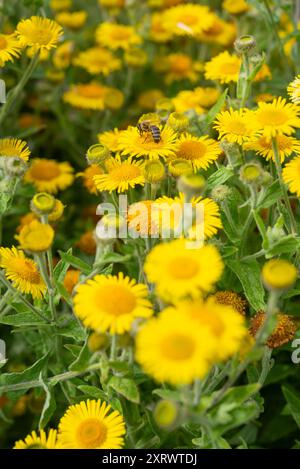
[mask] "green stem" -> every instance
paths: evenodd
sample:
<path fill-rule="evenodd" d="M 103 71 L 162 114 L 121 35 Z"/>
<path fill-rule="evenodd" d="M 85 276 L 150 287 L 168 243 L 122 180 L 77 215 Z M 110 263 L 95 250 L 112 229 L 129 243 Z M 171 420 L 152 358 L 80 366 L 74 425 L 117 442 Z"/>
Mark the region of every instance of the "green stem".
<path fill-rule="evenodd" d="M 53 285 L 51 282 L 47 269 L 45 256 L 44 252 L 36 255 L 36 260 L 39 266 L 40 272 L 48 290 L 49 302 L 49 306 L 51 314 L 52 320 L 55 323 L 57 318 L 56 314 L 56 310 L 54 302 L 55 290 Z"/>
<path fill-rule="evenodd" d="M 110 360 L 115 361 L 117 357 L 117 335 L 115 334 L 114 333 L 111 337 L 111 345 L 110 356 Z"/>

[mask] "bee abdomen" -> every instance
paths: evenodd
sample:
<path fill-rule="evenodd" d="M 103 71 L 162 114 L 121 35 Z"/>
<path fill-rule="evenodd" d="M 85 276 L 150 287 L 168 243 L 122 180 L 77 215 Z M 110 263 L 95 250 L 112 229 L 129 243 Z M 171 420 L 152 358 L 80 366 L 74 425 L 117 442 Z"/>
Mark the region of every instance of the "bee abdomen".
<path fill-rule="evenodd" d="M 156 126 L 152 125 L 151 128 L 152 137 L 154 142 L 157 143 L 158 143 L 161 139 L 160 129 Z"/>

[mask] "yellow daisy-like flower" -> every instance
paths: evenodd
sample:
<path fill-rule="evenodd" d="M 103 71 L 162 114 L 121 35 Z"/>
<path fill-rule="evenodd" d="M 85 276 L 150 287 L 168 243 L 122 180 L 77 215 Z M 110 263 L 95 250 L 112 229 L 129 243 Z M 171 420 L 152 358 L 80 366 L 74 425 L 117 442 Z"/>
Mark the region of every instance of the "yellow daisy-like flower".
<path fill-rule="evenodd" d="M 191 57 L 185 54 L 179 53 L 175 53 L 167 56 L 166 58 L 167 68 L 165 76 L 165 80 L 168 85 L 175 81 L 179 81 L 185 79 L 189 80 L 193 82 L 197 81 L 199 77 L 199 72 L 197 66 L 197 64 L 192 61 Z"/>
<path fill-rule="evenodd" d="M 120 193 L 126 191 L 130 188 L 133 188 L 137 185 L 145 185 L 145 179 L 143 173 L 143 162 L 132 161 L 131 159 L 122 161 L 120 157 L 118 156 L 106 161 L 105 165 L 107 170 L 106 174 L 94 176 L 94 181 L 96 188 L 100 191 L 107 191 L 111 192 L 115 190 Z"/>
<path fill-rule="evenodd" d="M 76 30 L 76 29 L 80 29 L 86 22 L 87 18 L 87 12 L 82 10 L 79 11 L 71 12 L 64 11 L 58 14 L 57 14 L 55 18 L 58 23 L 65 27 Z"/>
<path fill-rule="evenodd" d="M 22 249 L 27 250 L 31 252 L 37 253 L 46 251 L 52 244 L 54 237 L 54 231 L 52 227 L 48 224 L 41 223 L 37 220 L 33 220 L 33 221 L 23 226 L 20 231 L 15 237 L 19 242 Z"/>
<path fill-rule="evenodd" d="M 218 159 L 219 156 L 222 152 L 222 150 L 217 142 L 207 136 L 198 137 L 187 133 L 182 135 L 181 135 L 178 141 L 178 148 L 176 154 L 176 158 L 179 158 L 187 160 L 191 162 L 196 172 L 199 169 L 207 169 L 212 162 Z"/>
<path fill-rule="evenodd" d="M 83 109 L 98 110 L 102 111 L 105 107 L 105 97 L 109 89 L 97 82 L 92 82 L 85 84 L 75 84 L 71 85 L 70 89 L 63 94 L 63 100 L 67 103 L 75 107 Z"/>
<path fill-rule="evenodd" d="M 235 55 L 231 55 L 227 52 L 229 51 L 225 51 L 214 57 L 211 61 L 207 62 L 205 66 L 205 78 L 208 80 L 213 80 L 220 81 L 220 83 L 224 83 L 237 82 L 239 75 L 241 64 L 241 59 Z"/>
<path fill-rule="evenodd" d="M 149 281 L 155 284 L 157 293 L 162 299 L 172 302 L 176 300 L 190 295 L 194 297 L 199 297 L 204 292 L 208 292 L 212 290 L 215 284 L 221 277 L 223 270 L 223 263 L 220 255 L 216 247 L 212 245 L 206 245 L 200 248 L 188 249 L 188 240 L 182 239 L 172 241 L 155 246 L 146 258 L 144 269 Z"/>
<path fill-rule="evenodd" d="M 75 287 L 79 281 L 80 275 L 81 272 L 79 270 L 73 269 L 72 268 L 68 270 L 65 276 L 63 283 L 64 287 L 70 295 L 71 295 Z"/>
<path fill-rule="evenodd" d="M 111 406 L 105 402 L 99 399 L 97 400 L 89 400 L 78 403 L 69 407 L 61 419 L 58 428 L 59 431 L 58 438 L 59 443 L 63 449 L 120 449 L 124 444 L 124 434 L 126 433 L 124 420 L 121 414 L 117 411 L 112 411 Z"/>
<path fill-rule="evenodd" d="M 114 56 L 112 52 L 107 49 L 99 47 L 93 47 L 80 53 L 73 61 L 73 65 L 83 68 L 93 75 L 97 75 L 101 73 L 106 76 L 112 72 L 121 69 L 121 62 L 118 58 Z"/>
<path fill-rule="evenodd" d="M 24 161 L 28 161 L 31 152 L 30 151 L 26 142 L 20 139 L 16 138 L 2 138 L 4 139 L 0 139 L 0 158 L 3 157 L 18 157 L 24 160 Z"/>
<path fill-rule="evenodd" d="M 231 306 L 218 304 L 213 298 L 210 298 L 204 302 L 202 300 L 181 302 L 176 305 L 176 308 L 181 311 L 188 317 L 197 322 L 200 329 L 207 327 L 209 328 L 210 332 L 215 338 L 218 345 L 215 350 L 214 357 L 214 361 L 226 360 L 227 359 L 238 351 L 247 332 L 246 325 L 243 316 L 239 313 Z"/>
<path fill-rule="evenodd" d="M 97 194 L 97 188 L 95 184 L 94 177 L 95 176 L 103 174 L 104 172 L 102 168 L 96 164 L 93 164 L 88 167 L 82 172 L 77 174 L 77 176 L 81 176 L 83 179 L 83 183 L 87 190 L 92 194 Z"/>
<path fill-rule="evenodd" d="M 220 91 L 215 88 L 211 87 L 198 87 L 193 90 L 184 90 L 178 93 L 176 97 L 172 99 L 174 105 L 177 112 L 185 112 L 191 110 L 193 110 L 200 114 L 204 113 L 204 108 L 209 108 L 214 105 L 217 101 L 220 95 Z"/>
<path fill-rule="evenodd" d="M 154 142 L 153 138 L 150 132 L 147 134 L 141 135 L 136 127 L 130 127 L 119 135 L 119 142 L 118 149 L 122 155 L 128 155 L 132 157 L 147 157 L 150 159 L 154 159 L 175 157 L 177 148 L 178 148 L 176 134 L 170 127 L 166 126 L 161 130 L 160 138 L 161 137 L 159 142 Z"/>
<path fill-rule="evenodd" d="M 24 46 L 29 46 L 33 48 L 35 52 L 45 50 L 49 50 L 56 47 L 59 40 L 63 33 L 63 31 L 60 25 L 54 21 L 47 18 L 40 17 L 36 16 L 32 16 L 31 18 L 21 20 L 18 24 L 16 30 L 17 35 L 23 47 Z"/>
<path fill-rule="evenodd" d="M 60 70 L 69 67 L 71 63 L 71 60 L 74 48 L 74 44 L 73 41 L 65 41 L 64 43 L 57 47 L 57 48 L 53 56 L 53 63 L 56 68 Z"/>
<path fill-rule="evenodd" d="M 224 0 L 222 4 L 223 9 L 227 11 L 229 13 L 234 15 L 238 15 L 246 12 L 250 9 L 250 5 L 244 0 Z"/>
<path fill-rule="evenodd" d="M 57 440 L 57 430 L 53 429 L 49 429 L 48 436 L 44 430 L 40 430 L 38 433 L 34 431 L 30 434 L 26 436 L 24 440 L 18 440 L 15 444 L 13 448 L 18 450 L 29 449 L 33 450 L 36 449 L 58 449 L 59 447 Z"/>
<path fill-rule="evenodd" d="M 38 192 L 47 192 L 55 194 L 60 190 L 64 190 L 72 184 L 74 180 L 73 169 L 68 162 L 59 163 L 55 160 L 41 159 L 38 158 L 33 160 L 31 165 L 24 177 L 25 181 L 34 185 Z"/>
<path fill-rule="evenodd" d="M 283 259 L 271 259 L 264 264 L 262 271 L 262 278 L 265 285 L 268 289 L 283 290 L 289 288 L 293 286 L 298 276 L 297 268 L 292 264 L 290 262 Z"/>
<path fill-rule="evenodd" d="M 161 13 L 156 13 L 151 15 L 151 23 L 149 35 L 151 40 L 158 43 L 164 43 L 172 39 L 172 33 L 168 28 L 167 29 L 165 24 L 164 17 Z"/>
<path fill-rule="evenodd" d="M 22 49 L 22 46 L 17 38 L 15 34 L 0 34 L 0 67 L 3 67 L 5 63 L 9 61 L 13 61 L 14 59 L 19 57 Z"/>
<path fill-rule="evenodd" d="M 287 90 L 290 97 L 293 103 L 298 104 L 300 103 L 300 75 L 298 75 L 288 86 Z"/>
<path fill-rule="evenodd" d="M 175 35 L 184 36 L 184 35 L 193 36 L 197 36 L 212 25 L 214 20 L 214 15 L 207 6 L 192 4 L 185 4 L 176 6 L 167 10 L 163 17 L 163 23 L 164 27 Z"/>
<path fill-rule="evenodd" d="M 266 103 L 262 102 L 258 103 L 258 109 L 253 112 L 249 115 L 249 119 L 258 128 L 259 132 L 269 140 L 276 136 L 284 134 L 289 135 L 295 132 L 295 128 L 300 128 L 300 108 L 296 105 L 292 103 L 289 103 L 284 99 L 280 97 L 275 99 L 272 103 Z"/>
<path fill-rule="evenodd" d="M 296 193 L 299 198 L 300 196 L 300 156 L 297 156 L 297 157 L 293 159 L 288 163 L 286 165 L 283 169 L 283 173 L 282 174 L 284 182 L 288 185 L 290 192 L 295 193 Z"/>
<path fill-rule="evenodd" d="M 260 82 L 265 80 L 266 79 L 270 79 L 272 78 L 272 74 L 270 69 L 268 65 L 264 63 L 256 75 L 254 79 L 255 82 Z"/>
<path fill-rule="evenodd" d="M 117 276 L 107 275 L 97 275 L 92 279 L 88 280 L 85 284 L 79 286 L 74 297 L 74 307 L 75 313 L 83 322 L 85 326 L 102 332 L 107 331 L 112 334 L 122 334 L 130 330 L 134 321 L 138 318 L 149 318 L 152 314 L 151 302 L 147 298 L 148 291 L 145 284 L 137 284 L 135 280 L 131 279 L 120 272 Z"/>
<path fill-rule="evenodd" d="M 233 110 L 231 107 L 230 109 L 225 111 L 221 111 L 216 117 L 214 128 L 218 131 L 219 135 L 219 139 L 225 139 L 229 142 L 233 143 L 237 143 L 241 145 L 250 138 L 255 130 L 255 121 L 250 119 L 251 111 L 246 109 Z"/>
<path fill-rule="evenodd" d="M 139 95 L 137 99 L 137 105 L 143 110 L 151 111 L 155 110 L 155 108 L 157 101 L 158 101 L 164 97 L 164 96 L 161 90 L 155 89 L 152 89 L 145 91 L 140 94 Z"/>
<path fill-rule="evenodd" d="M 216 344 L 214 337 L 209 332 L 208 327 L 200 328 L 197 322 L 183 314 L 175 308 L 167 308 L 156 317 L 149 320 L 145 323 L 136 336 L 136 360 L 141 365 L 145 372 L 159 382 L 167 382 L 174 385 L 183 385 L 192 383 L 196 379 L 200 379 L 204 377 L 211 365 L 211 360 Z"/>
<path fill-rule="evenodd" d="M 121 24 L 119 24 L 104 22 L 99 25 L 96 31 L 96 41 L 102 46 L 115 50 L 120 48 L 121 49 L 127 50 L 136 45 L 140 44 L 142 41 L 140 36 L 138 35 L 133 27 Z"/>
<path fill-rule="evenodd" d="M 119 139 L 119 135 L 120 137 L 122 131 L 118 130 L 120 129 L 115 128 L 114 130 L 110 130 L 105 132 L 99 133 L 97 136 L 99 143 L 100 143 L 108 148 L 112 152 L 116 152 L 118 151 Z"/>
<path fill-rule="evenodd" d="M 258 155 L 263 156 L 267 161 L 271 160 L 275 161 L 274 154 L 272 148 L 272 141 L 268 140 L 265 136 L 258 136 L 252 138 L 243 145 L 246 150 L 254 150 Z M 300 152 L 300 142 L 295 138 L 290 136 L 282 135 L 278 135 L 276 138 L 278 148 L 281 162 L 284 162 L 286 158 L 290 156 L 294 153 L 298 155 Z"/>
<path fill-rule="evenodd" d="M 207 43 L 211 43 L 220 45 L 224 47 L 231 45 L 237 36 L 237 28 L 235 23 L 231 23 L 224 21 L 216 16 L 215 16 L 213 24 L 202 33 L 200 34 L 198 39 L 202 41 Z"/>
<path fill-rule="evenodd" d="M 0 267 L 5 270 L 5 275 L 12 283 L 15 288 L 23 293 L 27 294 L 30 293 L 33 298 L 42 298 L 45 292 L 46 288 L 40 274 L 36 263 L 31 259 L 25 257 L 23 251 L 15 247 L 9 248 L 0 247 Z"/>

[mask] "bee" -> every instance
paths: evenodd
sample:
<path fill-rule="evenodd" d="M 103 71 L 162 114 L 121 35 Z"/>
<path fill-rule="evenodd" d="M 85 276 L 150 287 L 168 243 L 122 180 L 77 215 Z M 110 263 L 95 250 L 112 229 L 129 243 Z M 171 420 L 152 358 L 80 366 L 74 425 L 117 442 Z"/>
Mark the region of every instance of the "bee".
<path fill-rule="evenodd" d="M 154 142 L 159 143 L 161 139 L 161 133 L 159 127 L 156 125 L 152 124 L 150 120 L 143 120 L 137 124 L 137 128 L 141 136 L 145 133 L 148 134 L 150 133 Z"/>

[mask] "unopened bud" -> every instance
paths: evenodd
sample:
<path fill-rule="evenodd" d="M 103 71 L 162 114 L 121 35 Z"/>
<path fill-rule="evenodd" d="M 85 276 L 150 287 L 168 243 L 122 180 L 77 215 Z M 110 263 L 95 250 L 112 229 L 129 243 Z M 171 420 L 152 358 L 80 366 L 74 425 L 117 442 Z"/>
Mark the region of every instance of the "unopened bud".
<path fill-rule="evenodd" d="M 47 193 L 41 192 L 43 193 L 39 193 L 35 194 L 31 201 L 30 205 L 32 212 L 36 213 L 38 215 L 43 215 L 51 213 L 55 205 L 55 198 L 51 195 Z"/>
<path fill-rule="evenodd" d="M 234 45 L 235 49 L 238 54 L 248 54 L 255 49 L 256 45 L 256 42 L 254 37 L 250 35 L 246 35 L 239 37 L 234 43 Z"/>
<path fill-rule="evenodd" d="M 102 163 L 109 158 L 111 154 L 109 148 L 104 145 L 99 144 L 95 144 L 91 146 L 90 146 L 87 152 L 86 157 L 89 165 L 96 164 L 100 164 Z"/>

